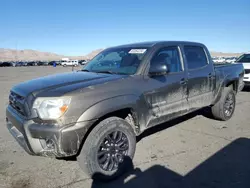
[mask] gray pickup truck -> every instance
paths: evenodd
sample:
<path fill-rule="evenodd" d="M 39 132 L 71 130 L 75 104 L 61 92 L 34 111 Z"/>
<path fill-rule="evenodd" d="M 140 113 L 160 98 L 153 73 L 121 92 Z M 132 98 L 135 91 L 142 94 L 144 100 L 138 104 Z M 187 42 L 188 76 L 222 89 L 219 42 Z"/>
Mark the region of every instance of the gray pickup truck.
<path fill-rule="evenodd" d="M 149 128 L 205 107 L 210 107 L 214 118 L 223 121 L 230 119 L 234 112 L 236 101 L 235 95 L 244 87 L 243 79 L 244 71 L 242 64 L 231 64 L 217 65 L 213 63 L 209 52 L 205 45 L 199 43 L 175 41 L 159 41 L 157 42 L 148 42 L 124 45 L 106 49 L 101 52 L 85 65 L 81 70 L 48 76 L 20 83 L 11 89 L 9 97 L 9 104 L 6 111 L 7 126 L 10 132 L 24 149 L 31 155 L 52 156 L 58 158 L 76 157 L 81 168 L 90 176 L 102 179 L 111 179 L 119 175 L 125 170 L 124 157 L 132 159 L 134 155 L 136 146 L 136 137 Z"/>

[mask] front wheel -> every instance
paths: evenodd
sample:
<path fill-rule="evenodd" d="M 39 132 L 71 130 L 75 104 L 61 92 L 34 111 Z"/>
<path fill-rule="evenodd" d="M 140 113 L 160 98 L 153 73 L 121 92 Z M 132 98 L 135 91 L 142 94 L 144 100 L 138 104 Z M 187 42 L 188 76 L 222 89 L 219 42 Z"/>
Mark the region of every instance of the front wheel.
<path fill-rule="evenodd" d="M 116 117 L 111 117 L 102 121 L 94 127 L 88 136 L 77 159 L 81 168 L 91 177 L 94 179 L 105 180 L 111 180 L 125 172 L 127 167 L 125 164 L 124 159 L 129 157 L 132 160 L 134 156 L 136 145 L 136 137 L 134 131 L 132 127 L 128 122 L 123 119 Z"/>
<path fill-rule="evenodd" d="M 220 120 L 224 121 L 229 120 L 232 116 L 235 110 L 236 101 L 235 92 L 232 87 L 225 87 L 221 97 L 219 101 L 211 108 L 214 118 Z"/>

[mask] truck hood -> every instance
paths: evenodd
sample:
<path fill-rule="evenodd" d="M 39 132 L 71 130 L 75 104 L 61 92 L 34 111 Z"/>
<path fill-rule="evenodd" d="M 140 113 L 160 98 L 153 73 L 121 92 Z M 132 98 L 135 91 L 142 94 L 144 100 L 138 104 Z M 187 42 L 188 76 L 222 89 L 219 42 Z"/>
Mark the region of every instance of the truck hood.
<path fill-rule="evenodd" d="M 75 72 L 56 74 L 43 77 L 23 82 L 13 87 L 11 90 L 16 93 L 24 97 L 32 93 L 33 94 L 35 95 L 41 91 L 55 89 L 61 87 L 65 87 L 71 85 L 81 85 L 89 86 L 93 84 L 93 82 L 96 82 L 97 80 L 105 82 L 108 80 L 113 80 L 118 79 L 125 76 L 119 75 L 99 74 L 98 73 L 86 72 L 82 72 L 78 71 L 80 72 Z M 85 84 L 80 84 L 80 83 L 84 83 Z"/>

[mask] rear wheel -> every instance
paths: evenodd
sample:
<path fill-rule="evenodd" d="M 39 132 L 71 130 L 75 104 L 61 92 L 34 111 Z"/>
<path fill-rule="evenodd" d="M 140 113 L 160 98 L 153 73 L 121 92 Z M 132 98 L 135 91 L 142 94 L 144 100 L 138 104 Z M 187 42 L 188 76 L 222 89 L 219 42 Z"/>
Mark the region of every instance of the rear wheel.
<path fill-rule="evenodd" d="M 66 64 L 63 64 L 63 67 L 66 67 Z"/>
<path fill-rule="evenodd" d="M 111 117 L 102 121 L 94 127 L 88 136 L 83 146 L 80 154 L 77 159 L 81 168 L 91 177 L 95 179 L 104 180 L 109 180 L 114 178 L 120 175 L 126 171 L 126 166 L 124 160 L 125 157 L 129 157 L 132 161 L 135 151 L 136 145 L 136 137 L 134 131 L 132 127 L 128 122 L 123 119 L 116 117 Z"/>
<path fill-rule="evenodd" d="M 235 109 L 235 105 L 236 101 L 235 92 L 232 87 L 225 87 L 221 97 L 219 101 L 210 109 L 212 109 L 212 113 L 214 117 L 215 118 L 219 120 L 225 121 L 231 118 L 233 114 Z"/>

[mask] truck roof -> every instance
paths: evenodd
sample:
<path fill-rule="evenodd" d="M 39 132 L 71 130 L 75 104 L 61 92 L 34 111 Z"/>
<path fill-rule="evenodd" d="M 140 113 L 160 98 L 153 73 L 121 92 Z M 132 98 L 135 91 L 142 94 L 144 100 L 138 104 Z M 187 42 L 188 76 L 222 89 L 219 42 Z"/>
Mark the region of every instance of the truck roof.
<path fill-rule="evenodd" d="M 135 47 L 133 48 L 140 47 L 153 47 L 154 45 L 163 44 L 171 44 L 175 45 L 179 44 L 198 45 L 204 45 L 201 43 L 196 42 L 184 41 L 145 41 L 147 42 L 143 42 L 133 43 L 127 44 L 111 47 L 113 48 L 128 47 Z"/>

